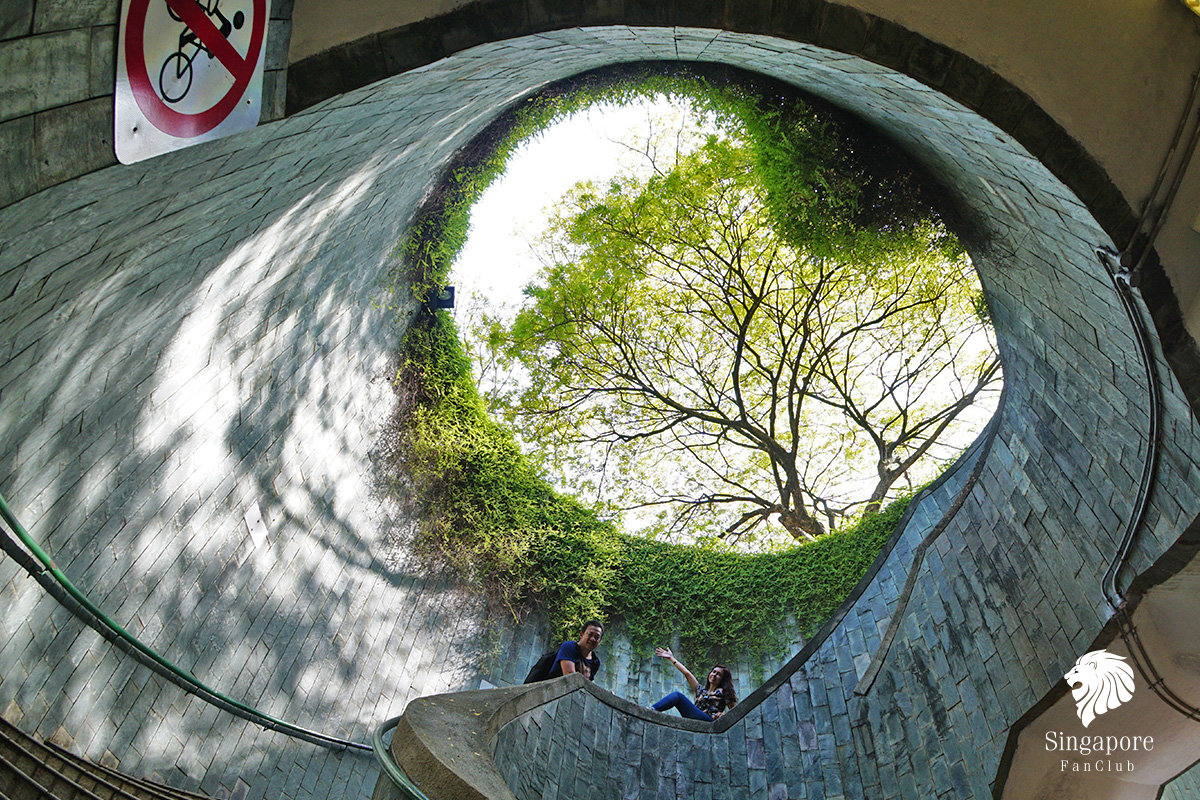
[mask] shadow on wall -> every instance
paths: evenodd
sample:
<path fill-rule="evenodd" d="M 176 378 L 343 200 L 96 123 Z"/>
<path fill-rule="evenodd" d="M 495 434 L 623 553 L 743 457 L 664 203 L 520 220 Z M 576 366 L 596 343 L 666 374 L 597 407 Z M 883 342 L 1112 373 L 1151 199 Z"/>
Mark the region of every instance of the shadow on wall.
<path fill-rule="evenodd" d="M 297 188 L 274 183 L 270 169 L 242 169 L 236 197 L 226 184 L 200 184 L 235 167 L 239 156 L 204 147 L 155 165 L 191 185 L 151 181 L 140 191 L 141 170 L 115 171 L 102 182 L 139 195 L 136 209 L 86 202 L 69 241 L 48 247 L 63 197 L 105 190 L 98 175 L 0 213 L 12 238 L 0 256 L 0 273 L 15 284 L 0 306 L 0 318 L 19 325 L 0 369 L 5 414 L 0 421 L 0 476 L 18 516 L 75 582 L 120 624 L 214 687 L 277 716 L 362 739 L 377 718 L 376 705 L 401 702 L 410 688 L 402 669 L 425 658 L 416 648 L 383 648 L 396 626 L 455 627 L 464 604 L 447 598 L 453 586 L 421 577 L 420 565 L 397 555 L 409 522 L 369 482 L 368 452 L 390 404 L 391 359 L 399 333 L 377 277 L 396 231 L 383 224 L 372 238 L 353 234 L 369 205 L 377 208 L 384 158 L 322 172 L 296 202 Z M 95 757 L 116 752 L 135 773 L 156 772 L 195 788 L 217 749 L 226 775 L 261 769 L 275 735 L 257 731 L 254 750 L 230 748 L 214 732 L 227 732 L 235 746 L 245 723 L 184 695 L 86 630 L 6 560 L 0 577 L 13 604 L 0 625 L 1 706 L 47 736 L 63 726 L 79 748 Z M 367 606 L 384 591 L 419 610 L 397 621 L 394 609 Z M 32 259 L 25 248 L 47 247 Z"/>
<path fill-rule="evenodd" d="M 484 91 L 475 105 L 441 95 L 475 65 L 396 78 L 390 85 L 244 135 L 78 179 L 0 210 L 0 319 L 20 332 L 0 347 L 0 487 L 21 519 L 89 596 L 136 635 L 216 688 L 291 722 L 356 739 L 419 694 L 457 688 L 478 677 L 476 604 L 459 588 L 426 574 L 402 545 L 413 520 L 372 485 L 372 450 L 393 400 L 389 380 L 399 332 L 377 281 L 434 168 L 504 102 L 506 91 Z M 169 688 L 89 633 L 4 560 L 0 580 L 13 612 L 0 619 L 0 705 L 30 730 L 68 735 L 85 754 L 118 753 L 123 767 L 135 773 L 160 771 L 211 791 L 226 765 L 237 765 L 255 797 L 278 796 L 279 783 L 323 773 L 310 745 L 280 740 Z"/>

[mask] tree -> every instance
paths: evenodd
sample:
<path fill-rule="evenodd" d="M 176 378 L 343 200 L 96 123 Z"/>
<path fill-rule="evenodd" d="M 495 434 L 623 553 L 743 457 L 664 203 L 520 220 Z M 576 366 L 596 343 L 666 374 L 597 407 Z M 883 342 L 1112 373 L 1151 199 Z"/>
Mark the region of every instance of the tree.
<path fill-rule="evenodd" d="M 774 516 L 795 539 L 814 539 L 860 508 L 874 509 L 943 437 L 963 411 L 997 383 L 1000 366 L 989 341 L 981 358 L 963 359 L 988 330 L 968 259 L 938 220 L 926 217 L 864 226 L 851 171 L 827 175 L 812 169 L 808 185 L 763 183 L 763 152 L 746 142 L 711 136 L 703 146 L 666 167 L 651 146 L 644 151 L 652 168 L 649 178 L 616 177 L 606 189 L 582 185 L 560 203 L 542 246 L 543 271 L 527 291 L 530 301 L 510 328 L 508 356 L 528 373 L 528 384 L 513 412 L 528 438 L 546 450 L 567 483 L 614 499 L 618 507 L 671 507 L 670 527 L 717 525 L 725 535 L 741 536 Z M 861 485 L 866 463 L 876 472 L 869 490 Z M 605 487 L 615 472 L 623 483 L 615 492 Z M 827 148 L 829 131 L 809 132 Z M 806 214 L 786 214 L 798 201 L 806 205 Z M 830 208 L 824 218 L 811 209 L 822 204 Z M 817 223 L 780 225 L 801 218 Z"/>

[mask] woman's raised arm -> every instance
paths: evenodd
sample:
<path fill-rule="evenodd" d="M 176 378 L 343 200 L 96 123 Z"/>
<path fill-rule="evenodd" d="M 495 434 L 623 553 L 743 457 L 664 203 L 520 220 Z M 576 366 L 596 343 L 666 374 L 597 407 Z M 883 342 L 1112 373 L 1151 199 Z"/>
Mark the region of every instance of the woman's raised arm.
<path fill-rule="evenodd" d="M 691 690 L 695 692 L 699 684 L 695 676 L 680 662 L 674 657 L 670 648 L 656 647 L 655 651 L 655 655 L 668 659 L 684 676 Z"/>

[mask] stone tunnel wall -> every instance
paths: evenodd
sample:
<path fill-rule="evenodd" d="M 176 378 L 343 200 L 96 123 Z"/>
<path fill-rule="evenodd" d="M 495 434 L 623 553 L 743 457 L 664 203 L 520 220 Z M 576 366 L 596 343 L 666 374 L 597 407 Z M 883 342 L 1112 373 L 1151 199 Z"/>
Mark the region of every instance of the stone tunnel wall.
<path fill-rule="evenodd" d="M 624 715 L 588 692 L 579 691 L 527 713 L 502 728 L 494 742 L 494 757 L 505 779 L 518 798 L 697 798 L 798 798 L 823 796 L 868 797 L 917 797 L 921 794 L 899 794 L 897 785 L 865 785 L 858 777 L 853 784 L 836 784 L 838 774 L 823 778 L 821 765 L 836 761 L 844 755 L 818 743 L 830 741 L 821 736 L 845 725 L 830 709 L 829 695 L 845 682 L 835 663 L 832 672 L 818 672 L 802 697 L 795 696 L 794 681 L 784 680 L 765 702 L 725 733 L 714 735 L 667 727 Z M 986 453 L 985 436 L 916 507 L 879 568 L 864 587 L 849 618 L 839 624 L 833 637 L 852 655 L 852 663 L 843 663 L 846 675 L 864 673 L 922 543 L 942 520 L 954 514 L 955 500 L 973 474 L 976 461 Z M 671 690 L 683 688 L 676 676 L 639 675 L 635 681 L 620 681 L 616 694 L 644 706 Z M 745 685 L 739 684 L 744 704 L 755 704 Z M 781 664 L 786 676 L 796 665 Z"/>
<path fill-rule="evenodd" d="M 1106 240 L 1081 207 L 1035 162 L 993 130 L 914 132 L 931 118 L 953 119 L 955 110 L 930 97 L 920 104 L 911 93 L 892 106 L 899 79 L 884 75 L 856 77 L 878 91 L 840 95 L 834 67 L 824 64 L 806 74 L 807 86 L 874 119 L 891 118 L 893 131 L 969 198 L 995 236 L 989 247 L 975 254 L 1002 346 L 1008 395 L 1001 426 L 978 483 L 926 558 L 881 672 L 864 695 L 856 694 L 900 593 L 893 571 L 885 570 L 821 647 L 774 693 L 723 734 L 708 736 L 625 717 L 582 691 L 528 713 L 502 730 L 495 741 L 496 761 L 518 798 L 679 797 L 821 798 L 830 797 L 990 797 L 1010 729 L 1087 649 L 1108 616 L 1100 583 L 1133 508 L 1146 446 L 1148 402 L 1134 343 L 1111 283 L 1098 267 L 1093 249 Z M 1125 582 L 1151 564 L 1197 514 L 1195 486 L 1200 449 L 1194 416 L 1159 356 L 1158 371 L 1167 377 L 1163 468 L 1147 522 L 1122 575 Z"/>
<path fill-rule="evenodd" d="M 0 11 L 0 149 L 0 207 L 72 178 L 113 165 L 114 98 L 120 0 L 89 0 L 82 2 L 6 0 Z M 264 66 L 262 122 L 283 117 L 287 75 L 287 54 L 290 41 L 292 0 L 273 0 L 268 30 Z"/>
<path fill-rule="evenodd" d="M 792 695 L 813 705 L 791 705 L 796 724 L 813 721 L 817 753 L 845 755 L 848 772 L 822 772 L 824 782 L 911 780 L 937 786 L 958 779 L 966 752 L 993 766 L 966 771 L 976 794 L 993 777 L 1006 726 L 1047 691 L 1104 620 L 1098 580 L 1135 488 L 1144 429 L 1143 392 L 1125 324 L 1090 249 L 1106 239 L 1079 205 L 1009 138 L 917 82 L 851 57 L 779 40 L 701 30 L 612 28 L 566 31 L 484 46 L 332 100 L 253 132 L 127 167 L 105 168 L 0 210 L 0 325 L 13 334 L 0 343 L 0 491 L 73 579 L 133 632 L 216 687 L 293 722 L 359 739 L 417 695 L 472 686 L 488 674 L 475 607 L 459 588 L 431 579 L 405 548 L 407 512 L 377 491 L 377 458 L 391 404 L 390 364 L 409 300 L 380 287 L 403 226 L 441 164 L 510 101 L 531 87 L 613 61 L 686 57 L 725 61 L 793 81 L 877 121 L 963 192 L 1000 236 L 980 264 L 1003 345 L 1011 398 L 993 456 L 962 517 L 927 560 L 915 603 L 864 712 L 839 702 L 880 632 L 887 607 L 856 608 L 857 635 L 845 630 L 745 723 L 781 736 L 767 709 Z M 0 707 L 27 729 L 71 739 L 77 750 L 190 788 L 296 798 L 370 792 L 375 768 L 362 757 L 329 753 L 228 717 L 137 667 L 75 621 L 7 560 L 0 562 Z M 1174 384 L 1168 387 L 1168 448 L 1147 536 L 1133 555 L 1139 571 L 1196 515 L 1196 430 L 1189 410 Z M 852 754 L 884 751 L 904 736 L 921 747 L 876 768 Z M 974 749 L 949 749 L 958 736 Z"/>
<path fill-rule="evenodd" d="M 363 741 L 376 723 L 401 711 L 409 698 L 478 683 L 476 608 L 463 588 L 436 581 L 403 547 L 408 520 L 375 485 L 376 453 L 394 402 L 389 382 L 408 297 L 380 288 L 404 224 L 444 160 L 497 111 L 512 88 L 506 80 L 471 81 L 482 61 L 468 58 L 251 133 L 128 167 L 108 168 L 0 210 L 5 242 L 0 258 L 0 322 L 7 333 L 0 354 L 0 487 L 18 515 L 87 594 L 149 644 L 221 691 L 292 722 Z M 71 739 L 76 749 L 94 757 L 115 757 L 123 768 L 208 792 L 247 790 L 250 797 L 369 795 L 376 768 L 370 758 L 330 753 L 229 717 L 149 674 L 78 624 L 5 558 L 1 563 L 4 613 L 0 622 L 0 707 L 30 730 Z"/>

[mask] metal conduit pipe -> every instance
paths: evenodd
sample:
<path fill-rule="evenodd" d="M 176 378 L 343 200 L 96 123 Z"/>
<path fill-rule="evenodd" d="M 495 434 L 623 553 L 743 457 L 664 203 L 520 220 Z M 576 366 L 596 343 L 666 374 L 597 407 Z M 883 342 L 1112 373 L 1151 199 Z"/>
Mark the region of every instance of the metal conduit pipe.
<path fill-rule="evenodd" d="M 1200 94 L 1200 69 L 1194 75 L 1192 87 L 1168 149 L 1154 183 L 1143 204 L 1137 225 L 1123 251 L 1126 255 L 1131 252 L 1153 210 L 1154 202 L 1158 195 L 1183 136 L 1192 108 Z M 1158 221 L 1169 210 L 1170 200 L 1168 200 L 1159 211 L 1154 225 L 1158 225 Z M 1190 161 L 1190 154 L 1180 166 L 1180 172 L 1184 171 Z M 1148 252 L 1153 244 L 1153 236 L 1147 243 L 1144 252 Z"/>
<path fill-rule="evenodd" d="M 1200 118 L 1198 118 L 1196 125 L 1192 132 L 1185 152 L 1172 181 L 1162 207 L 1157 215 L 1146 242 L 1142 249 L 1133 271 L 1134 276 L 1139 275 L 1141 268 L 1152 249 L 1157 238 L 1165 222 L 1200 140 Z"/>
<path fill-rule="evenodd" d="M 1126 600 L 1118 584 L 1119 572 L 1127 560 L 1137 532 L 1142 525 L 1148 508 L 1150 494 L 1155 482 L 1159 460 L 1162 407 L 1161 389 L 1145 324 L 1135 306 L 1129 285 L 1129 273 L 1119 267 L 1119 256 L 1106 248 L 1097 248 L 1096 254 L 1111 280 L 1133 332 L 1147 385 L 1149 407 L 1148 411 L 1147 450 L 1133 513 L 1130 517 L 1117 551 L 1104 577 L 1103 589 L 1107 602 L 1116 612 Z"/>
<path fill-rule="evenodd" d="M 145 664 L 187 692 L 219 708 L 264 728 L 332 749 L 372 752 L 372 746 L 311 730 L 274 717 L 214 690 L 139 640 L 110 618 L 72 583 L 58 568 L 50 557 L 28 533 L 13 513 L 4 497 L 0 493 L 0 516 L 33 558 L 21 558 L 7 548 L 3 548 L 43 586 L 57 586 L 59 590 L 48 589 L 50 594 L 84 622 L 95 629 L 108 640 L 118 642 Z M 64 602 L 64 593 L 76 606 Z"/>
<path fill-rule="evenodd" d="M 1120 255 L 1104 247 L 1096 249 L 1096 254 L 1112 281 L 1132 329 L 1147 383 L 1149 410 L 1147 451 L 1134 509 L 1116 553 L 1103 579 L 1102 588 L 1107 601 L 1115 613 L 1119 633 L 1139 672 L 1150 688 L 1165 704 L 1190 720 L 1200 720 L 1200 709 L 1184 700 L 1169 687 L 1153 663 L 1135 626 L 1123 592 L 1119 584 L 1119 572 L 1127 561 L 1137 534 L 1143 524 L 1148 508 L 1150 495 L 1155 485 L 1160 456 L 1162 405 L 1161 387 L 1147 328 L 1134 302 L 1130 287 L 1131 275 L 1136 275 L 1136 268 L 1132 271 L 1120 266 Z M 1188 147 L 1190 153 L 1195 147 L 1196 135 Z"/>

